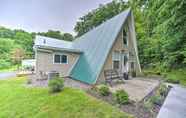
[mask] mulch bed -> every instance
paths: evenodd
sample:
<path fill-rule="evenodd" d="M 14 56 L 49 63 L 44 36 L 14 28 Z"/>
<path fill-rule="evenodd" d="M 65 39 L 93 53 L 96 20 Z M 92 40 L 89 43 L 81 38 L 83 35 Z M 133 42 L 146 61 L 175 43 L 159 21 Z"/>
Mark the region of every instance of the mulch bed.
<path fill-rule="evenodd" d="M 154 96 L 156 92 L 155 92 L 156 90 L 150 94 L 146 98 L 145 100 L 139 102 L 129 101 L 129 104 L 123 105 L 121 105 L 117 104 L 117 103 L 114 99 L 113 95 L 111 94 L 107 95 L 109 96 L 103 96 L 101 95 L 96 91 L 93 89 L 95 88 L 87 90 L 87 92 L 88 94 L 97 98 L 105 101 L 119 108 L 123 111 L 127 113 L 131 114 L 136 118 L 156 118 L 159 111 L 161 107 L 161 105 L 156 105 L 154 104 L 152 109 L 150 109 L 145 106 L 145 102 L 144 101 L 149 99 L 151 97 L 149 96 Z M 165 99 L 164 97 L 163 101 L 163 103 Z"/>

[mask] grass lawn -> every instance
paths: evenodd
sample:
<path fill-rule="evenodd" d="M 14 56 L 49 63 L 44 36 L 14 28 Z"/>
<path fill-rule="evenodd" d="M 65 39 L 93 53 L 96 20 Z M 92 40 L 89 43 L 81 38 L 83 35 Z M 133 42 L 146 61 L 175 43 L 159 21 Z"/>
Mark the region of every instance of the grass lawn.
<path fill-rule="evenodd" d="M 146 76 L 157 75 L 155 74 L 161 73 L 158 75 L 162 75 L 163 76 L 163 80 L 164 79 L 168 82 L 173 83 L 177 83 L 179 80 L 179 84 L 186 86 L 186 69 L 182 69 L 172 70 L 168 72 L 161 72 L 154 69 L 155 70 L 151 69 L 148 69 L 143 71 Z"/>
<path fill-rule="evenodd" d="M 70 88 L 66 88 L 61 92 L 57 94 L 49 94 L 47 89 L 45 88 L 32 88 L 26 87 L 24 83 L 26 81 L 25 77 L 18 77 L 20 78 L 15 78 L 7 80 L 0 80 L 0 118 L 55 118 L 131 118 L 131 116 L 129 116 L 125 113 L 121 112 L 119 109 L 108 104 L 95 98 L 90 96 L 83 91 Z"/>
<path fill-rule="evenodd" d="M 166 74 L 166 78 L 164 79 L 168 79 L 167 80 L 174 83 L 175 81 L 179 81 L 181 85 L 182 85 L 186 86 L 186 69 L 181 69 L 177 70 L 172 70 L 171 72 L 167 72 Z"/>

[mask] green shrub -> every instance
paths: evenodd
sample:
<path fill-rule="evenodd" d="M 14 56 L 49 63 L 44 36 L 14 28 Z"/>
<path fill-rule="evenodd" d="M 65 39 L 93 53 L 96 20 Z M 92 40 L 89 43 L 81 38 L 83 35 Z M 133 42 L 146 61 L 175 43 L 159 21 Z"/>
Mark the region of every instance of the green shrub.
<path fill-rule="evenodd" d="M 98 88 L 98 92 L 102 95 L 104 96 L 108 96 L 110 92 L 109 89 L 109 87 L 105 85 L 100 85 L 96 88 Z"/>
<path fill-rule="evenodd" d="M 49 81 L 49 85 L 48 83 L 49 89 L 49 91 L 53 93 L 58 92 L 60 92 L 64 87 L 64 80 L 63 79 L 59 77 L 56 77 L 50 80 Z"/>
<path fill-rule="evenodd" d="M 28 79 L 27 82 L 27 84 L 32 84 L 32 80 L 30 79 Z"/>
<path fill-rule="evenodd" d="M 168 93 L 168 87 L 166 85 L 162 84 L 161 83 L 159 90 L 158 91 L 160 95 L 165 97 Z"/>
<path fill-rule="evenodd" d="M 161 96 L 157 95 L 151 97 L 151 101 L 153 104 L 160 105 L 162 104 L 162 101 Z"/>
<path fill-rule="evenodd" d="M 123 90 L 117 90 L 115 94 L 115 98 L 118 103 L 121 104 L 127 104 L 129 102 L 129 98 L 127 93 Z"/>

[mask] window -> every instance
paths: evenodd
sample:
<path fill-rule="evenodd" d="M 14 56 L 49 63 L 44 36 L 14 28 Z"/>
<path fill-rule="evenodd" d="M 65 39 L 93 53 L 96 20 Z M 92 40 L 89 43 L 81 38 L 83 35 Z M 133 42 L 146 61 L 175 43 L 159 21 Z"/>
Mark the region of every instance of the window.
<path fill-rule="evenodd" d="M 126 45 L 127 45 L 127 33 L 126 29 L 123 29 L 123 44 Z"/>
<path fill-rule="evenodd" d="M 124 55 L 124 66 L 125 66 L 128 60 L 128 59 L 127 55 Z"/>
<path fill-rule="evenodd" d="M 112 59 L 113 65 L 113 69 L 119 69 L 120 67 L 120 53 L 116 51 L 114 53 L 113 51 Z"/>
<path fill-rule="evenodd" d="M 61 55 L 61 62 L 63 63 L 67 63 L 67 55 Z"/>
<path fill-rule="evenodd" d="M 61 63 L 67 64 L 68 63 L 67 59 L 68 61 L 67 56 L 68 55 L 64 55 L 56 54 L 54 56 L 54 63 L 62 64 Z"/>
<path fill-rule="evenodd" d="M 54 62 L 56 63 L 60 63 L 60 55 L 55 55 L 54 58 Z"/>
<path fill-rule="evenodd" d="M 115 60 L 113 62 L 113 69 L 119 69 L 119 61 Z"/>

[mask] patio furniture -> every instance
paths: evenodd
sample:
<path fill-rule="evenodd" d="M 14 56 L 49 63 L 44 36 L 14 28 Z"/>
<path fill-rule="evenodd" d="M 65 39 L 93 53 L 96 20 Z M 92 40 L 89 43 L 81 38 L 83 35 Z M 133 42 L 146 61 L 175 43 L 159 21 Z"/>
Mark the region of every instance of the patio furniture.
<path fill-rule="evenodd" d="M 112 86 L 112 81 L 115 80 L 122 80 L 124 83 L 124 79 L 123 76 L 120 76 L 117 70 L 111 69 L 106 70 L 104 71 L 104 75 L 106 83 L 107 83 L 111 84 L 109 85 Z"/>

